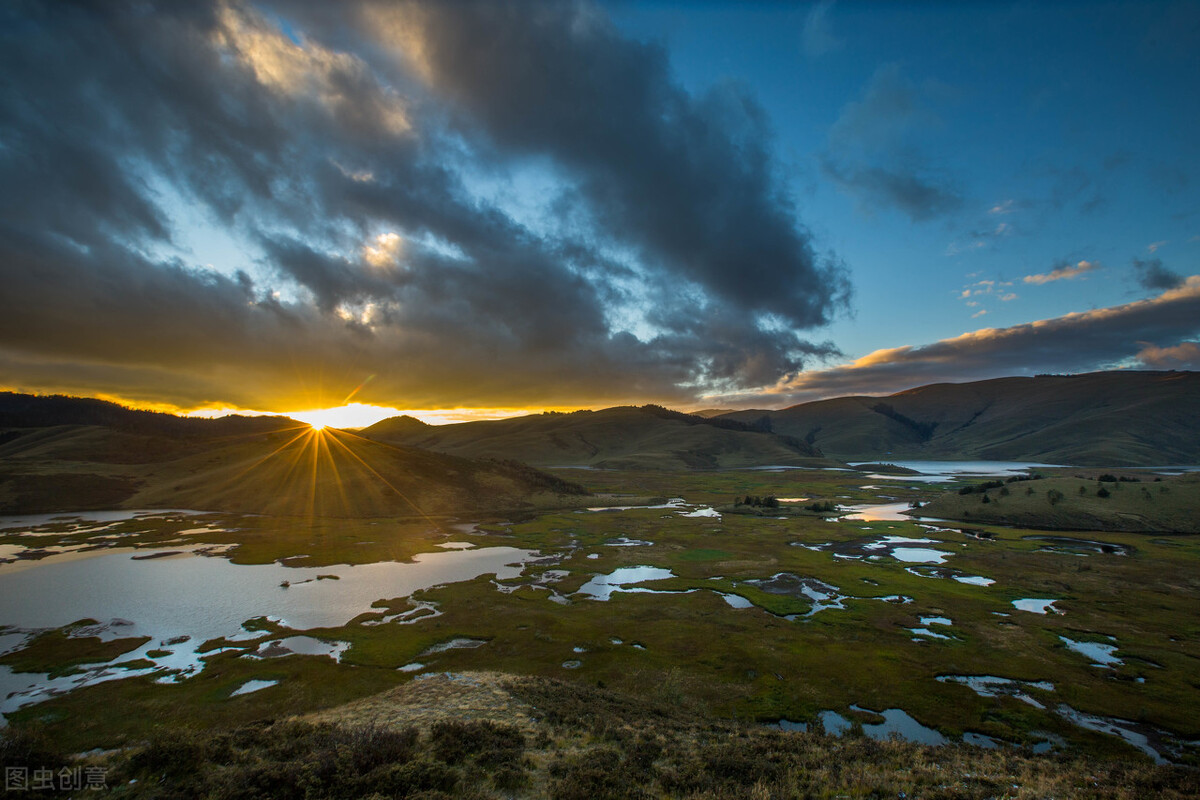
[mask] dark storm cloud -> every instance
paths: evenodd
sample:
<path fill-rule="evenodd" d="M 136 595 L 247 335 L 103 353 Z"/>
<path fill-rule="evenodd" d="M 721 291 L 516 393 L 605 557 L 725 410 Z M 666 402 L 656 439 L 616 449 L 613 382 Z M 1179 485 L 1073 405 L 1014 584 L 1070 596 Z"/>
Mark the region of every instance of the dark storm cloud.
<path fill-rule="evenodd" d="M 1184 284 L 1185 278 L 1165 267 L 1161 259 L 1156 257 L 1144 259 L 1133 258 L 1137 282 L 1146 290 L 1161 291 L 1178 288 Z"/>
<path fill-rule="evenodd" d="M 999 329 L 983 329 L 926 345 L 901 347 L 877 351 L 843 367 L 801 374 L 794 380 L 781 385 L 775 393 L 741 402 L 751 405 L 790 403 L 841 395 L 890 393 L 929 383 L 981 379 L 1011 375 L 1083 371 L 1110 368 L 1116 364 L 1162 368 L 1187 368 L 1195 365 L 1200 354 L 1195 339 L 1200 330 L 1200 275 L 1187 278 L 1180 286 L 1147 300 Z"/>
<path fill-rule="evenodd" d="M 897 209 L 915 221 L 927 221 L 955 211 L 962 207 L 963 199 L 950 180 L 936 171 L 922 151 L 920 140 L 925 132 L 937 126 L 939 118 L 930 110 L 926 94 L 903 75 L 898 65 L 888 64 L 877 70 L 860 99 L 847 104 L 830 130 L 828 151 L 819 157 L 821 172 L 870 209 Z"/>
<path fill-rule="evenodd" d="M 644 397 L 685 400 L 709 384 L 742 389 L 794 375 L 806 359 L 834 351 L 801 338 L 796 330 L 826 323 L 849 295 L 845 270 L 835 257 L 819 256 L 776 182 L 764 114 L 742 88 L 725 85 L 695 98 L 671 82 L 662 49 L 622 39 L 596 8 L 582 4 L 339 5 L 278 3 L 265 11 L 235 3 L 145 5 L 118 2 L 89 6 L 13 2 L 0 11 L 0 138 L 0 381 L 17 388 L 118 393 L 137 400 L 269 407 L 336 404 L 369 373 L 378 376 L 357 399 L 417 406 L 593 402 Z M 578 201 L 569 225 L 533 227 L 467 186 L 477 175 L 501 175 L 530 156 L 546 160 L 563 176 L 562 201 Z M 185 246 L 183 207 L 218 224 L 246 248 L 254 274 L 192 264 Z M 637 308 L 651 324 L 634 337 L 618 323 Z M 292 14 L 297 36 L 285 35 L 275 14 Z M 415 69 L 397 66 L 396 51 L 414 57 Z M 396 19 L 417 39 L 396 35 Z M 616 258 L 601 241 L 634 256 Z"/>
<path fill-rule="evenodd" d="M 764 112 L 742 86 L 724 83 L 695 98 L 671 81 L 667 54 L 661 47 L 624 39 L 598 10 L 584 3 L 467 3 L 381 4 L 367 18 L 386 42 L 405 47 L 407 36 L 418 40 L 409 49 L 436 92 L 453 99 L 468 136 L 486 136 L 487 142 L 515 155 L 550 155 L 577 183 L 577 195 L 603 232 L 640 248 L 645 264 L 699 284 L 712 295 L 749 313 L 769 312 L 803 328 L 826 323 L 849 289 L 842 270 L 816 256 L 808 236 L 798 227 L 794 203 L 779 187 L 769 151 L 770 135 Z"/>

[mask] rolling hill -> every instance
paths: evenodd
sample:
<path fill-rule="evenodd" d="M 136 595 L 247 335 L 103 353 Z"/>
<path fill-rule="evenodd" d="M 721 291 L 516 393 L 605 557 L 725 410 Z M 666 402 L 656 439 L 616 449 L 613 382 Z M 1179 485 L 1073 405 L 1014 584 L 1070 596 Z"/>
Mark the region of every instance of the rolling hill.
<path fill-rule="evenodd" d="M 5 396 L 0 403 L 0 481 L 0 513 L 33 513 L 112 508 L 183 508 L 254 513 L 348 517 L 402 516 L 516 509 L 538 505 L 570 504 L 570 498 L 587 493 L 580 487 L 512 461 L 472 460 L 368 440 L 349 432 L 333 430 L 319 432 L 288 418 L 185 419 L 130 410 L 98 401 L 68 402 L 71 398 L 37 398 Z M 62 418 L 71 424 L 50 424 Z"/>
<path fill-rule="evenodd" d="M 596 411 L 540 414 L 511 419 L 430 426 L 409 417 L 390 418 L 360 431 L 367 438 L 466 457 L 512 458 L 537 466 L 580 466 L 621 469 L 731 468 L 766 465 L 835 466 L 839 463 L 825 459 L 819 450 L 801 441 L 771 433 L 759 421 L 700 417 L 653 406 L 625 406 Z"/>
<path fill-rule="evenodd" d="M 773 431 L 802 439 L 834 457 L 849 461 L 891 459 L 969 459 L 1028 460 L 1060 464 L 1149 466 L 1200 463 L 1200 372 L 1113 371 L 1065 376 L 1014 377 L 959 384 L 933 384 L 882 397 L 854 396 L 811 402 L 776 411 L 738 411 L 717 418 L 745 421 L 768 419 Z"/>

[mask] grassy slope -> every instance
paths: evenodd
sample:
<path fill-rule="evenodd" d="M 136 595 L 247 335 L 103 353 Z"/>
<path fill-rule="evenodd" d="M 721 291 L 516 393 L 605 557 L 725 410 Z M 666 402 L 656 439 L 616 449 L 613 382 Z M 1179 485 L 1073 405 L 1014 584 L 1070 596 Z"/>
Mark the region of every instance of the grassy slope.
<path fill-rule="evenodd" d="M 583 411 L 570 414 L 536 415 L 514 419 L 422 427 L 406 420 L 386 420 L 361 432 L 365 436 L 467 457 L 513 458 L 539 466 L 583 465 L 624 469 L 730 468 L 767 464 L 797 465 L 827 463 L 806 446 L 796 446 L 770 434 L 725 429 L 706 424 L 692 424 L 676 419 L 667 419 L 636 407 L 618 407 L 595 412 Z"/>
<path fill-rule="evenodd" d="M 0 447 L 0 509 L 14 513 L 122 507 L 143 508 L 167 507 L 309 516 L 366 517 L 443 513 L 462 510 L 500 509 L 555 502 L 555 496 L 576 492 L 578 488 L 518 464 L 481 462 L 376 442 L 335 430 L 316 434 L 306 427 L 237 436 L 174 439 L 95 426 L 61 426 L 32 430 Z"/>
<path fill-rule="evenodd" d="M 1055 530 L 1081 530 L 1186 533 L 1200 533 L 1200 475 L 1192 474 L 1156 482 L 1144 478 L 1142 482 L 1098 483 L 1093 477 L 1060 477 L 1007 485 L 1008 493 L 1001 495 L 1002 489 L 991 489 L 986 492 L 961 495 L 956 492 L 947 492 L 920 510 L 922 516 Z M 1051 503 L 1051 492 L 1058 492 L 1062 497 Z M 1109 493 L 1107 497 L 1097 496 L 1101 486 Z"/>
<path fill-rule="evenodd" d="M 1200 416 L 1200 372 L 1118 372 L 1081 375 L 999 379 L 962 384 L 935 384 L 884 397 L 848 397 L 803 404 L 775 412 L 749 411 L 729 415 L 736 419 L 755 419 L 767 413 L 777 432 L 811 440 L 828 455 L 850 460 L 882 457 L 1024 459 L 1055 463 L 1110 465 L 1153 465 L 1200 462 L 1200 431 L 1194 423 Z M 892 417 L 872 409 L 882 403 L 892 407 Z"/>

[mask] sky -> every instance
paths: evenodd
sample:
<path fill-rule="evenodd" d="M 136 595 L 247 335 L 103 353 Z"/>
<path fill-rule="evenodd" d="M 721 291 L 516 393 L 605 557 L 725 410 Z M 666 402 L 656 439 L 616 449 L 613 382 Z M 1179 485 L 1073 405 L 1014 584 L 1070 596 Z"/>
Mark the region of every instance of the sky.
<path fill-rule="evenodd" d="M 140 407 L 207 414 L 230 409 L 297 414 L 352 405 L 360 417 L 406 411 L 435 421 L 652 401 L 678 408 L 776 408 L 828 396 L 889 393 L 928 383 L 1104 369 L 1200 369 L 1200 4 L 1185 3 L 863 3 L 403 2 L 299 0 L 69 3 L 13 1 L 0 8 L 0 389 L 104 397 Z"/>

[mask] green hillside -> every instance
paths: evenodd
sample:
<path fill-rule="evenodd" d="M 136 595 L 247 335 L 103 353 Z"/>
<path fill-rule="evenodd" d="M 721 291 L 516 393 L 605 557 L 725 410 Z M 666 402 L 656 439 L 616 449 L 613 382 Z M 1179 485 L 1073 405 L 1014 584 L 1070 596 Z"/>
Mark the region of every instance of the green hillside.
<path fill-rule="evenodd" d="M 1085 474 L 1018 482 L 971 491 L 969 487 L 944 493 L 915 512 L 928 517 L 1047 530 L 1120 531 L 1146 533 L 1200 533 L 1200 474 L 1188 473 L 1181 476 L 1155 479 L 1145 475 L 1138 476 Z"/>
<path fill-rule="evenodd" d="M 510 458 L 539 466 L 583 466 L 618 469 L 693 469 L 732 468 L 765 465 L 838 465 L 824 458 L 820 451 L 799 440 L 766 432 L 752 420 L 706 419 L 653 406 L 612 408 L 603 410 L 540 414 L 513 419 L 427 426 L 409 418 L 389 418 L 360 432 L 366 437 L 465 457 Z"/>
<path fill-rule="evenodd" d="M 854 396 L 806 403 L 778 411 L 739 411 L 720 418 L 748 421 L 768 417 L 775 432 L 799 438 L 820 448 L 826 455 L 846 460 L 871 460 L 883 458 L 1033 460 L 1047 463 L 1144 466 L 1200 463 L 1200 373 L 1116 371 L 1080 375 L 998 379 L 962 384 L 934 384 L 883 397 Z"/>

